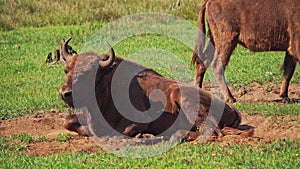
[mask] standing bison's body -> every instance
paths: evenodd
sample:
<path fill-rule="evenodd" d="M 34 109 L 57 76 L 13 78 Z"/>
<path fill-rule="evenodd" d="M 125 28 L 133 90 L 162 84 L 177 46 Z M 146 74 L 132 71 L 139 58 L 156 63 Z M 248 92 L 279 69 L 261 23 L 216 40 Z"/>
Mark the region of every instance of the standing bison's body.
<path fill-rule="evenodd" d="M 214 120 L 216 121 L 215 126 L 220 128 L 227 127 L 237 128 L 241 121 L 240 113 L 235 109 L 231 107 L 221 100 L 211 95 L 198 87 L 179 83 L 173 80 L 163 77 L 151 69 L 145 68 L 134 76 L 131 80 L 128 91 L 130 101 L 137 112 L 126 112 L 127 114 L 142 113 L 134 115 L 142 117 L 141 121 L 146 121 L 147 117 L 151 118 L 157 115 L 157 112 L 163 112 L 158 117 L 151 121 L 145 122 L 137 122 L 124 117 L 121 111 L 127 111 L 126 106 L 128 100 L 121 100 L 121 105 L 126 108 L 118 111 L 116 100 L 112 97 L 112 92 L 121 93 L 118 89 L 113 89 L 113 81 L 122 87 L 123 79 L 117 79 L 113 80 L 117 70 L 121 64 L 126 65 L 126 69 L 122 72 L 124 76 L 131 74 L 130 70 L 137 68 L 141 68 L 141 66 L 133 62 L 125 60 L 119 57 L 115 57 L 114 50 L 110 46 L 110 55 L 104 54 L 100 56 L 95 53 L 84 53 L 71 56 L 65 50 L 62 54 L 67 57 L 67 64 L 65 70 L 67 77 L 60 91 L 61 98 L 71 107 L 87 107 L 90 117 L 80 117 L 84 122 L 80 122 L 74 114 L 67 117 L 64 125 L 67 129 L 75 131 L 82 135 L 93 135 L 100 136 L 106 134 L 112 134 L 110 128 L 118 132 L 131 137 L 139 133 L 150 133 L 156 135 L 166 132 L 165 134 L 169 136 L 177 132 L 186 134 L 190 137 L 196 137 L 200 134 L 195 132 L 200 125 L 207 119 L 209 111 L 219 110 L 221 112 L 212 112 L 212 125 Z M 69 38 L 62 46 L 62 50 L 64 50 L 69 41 Z M 88 81 L 95 85 L 81 85 Z M 97 100 L 90 99 L 94 94 Z M 158 90 L 164 94 L 162 96 L 160 92 L 152 92 Z M 105 118 L 101 120 L 99 113 Z M 217 106 L 214 110 L 211 105 Z"/>
<path fill-rule="evenodd" d="M 226 97 L 228 101 L 236 102 L 225 81 L 224 72 L 233 51 L 238 43 L 252 51 L 256 52 L 273 51 L 286 51 L 283 68 L 284 78 L 279 95 L 284 98 L 288 97 L 288 86 L 295 69 L 296 63 L 300 58 L 300 5 L 299 0 L 257 0 L 253 1 L 245 0 L 206 0 L 203 5 L 199 17 L 199 31 L 191 64 L 196 64 L 195 81 L 198 86 L 202 87 L 203 78 L 207 67 L 211 65 L 218 82 L 226 93 Z M 212 45 L 208 45 L 207 49 L 203 51 L 205 47 L 205 23 L 204 19 L 205 11 Z"/>

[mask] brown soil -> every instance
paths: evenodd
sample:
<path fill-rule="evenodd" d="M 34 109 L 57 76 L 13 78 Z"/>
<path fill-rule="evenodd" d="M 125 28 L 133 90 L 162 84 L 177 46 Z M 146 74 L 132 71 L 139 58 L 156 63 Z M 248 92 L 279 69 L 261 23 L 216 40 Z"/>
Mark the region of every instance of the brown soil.
<path fill-rule="evenodd" d="M 280 84 L 271 83 L 263 84 L 264 85 L 254 82 L 244 87 L 235 90 L 233 90 L 233 94 L 237 99 L 238 102 L 253 103 L 264 102 L 271 103 L 269 102 L 278 103 L 286 103 L 281 101 L 283 100 L 279 97 L 280 88 Z M 300 84 L 291 83 L 289 88 L 289 92 L 290 102 L 294 103 L 300 101 Z"/>
<path fill-rule="evenodd" d="M 231 85 L 230 89 L 233 95 L 237 100 L 237 102 L 246 103 L 278 103 L 280 104 L 300 102 L 300 84 L 292 83 L 290 84 L 289 89 L 289 96 L 290 100 L 282 100 L 279 96 L 281 84 L 270 83 L 260 84 L 256 82 L 254 82 L 244 87 L 232 87 Z M 212 85 L 208 83 L 204 83 L 204 89 L 213 93 L 217 95 L 221 95 L 220 92 L 219 87 L 213 83 Z"/>
<path fill-rule="evenodd" d="M 46 137 L 46 141 L 40 142 L 35 141 L 27 145 L 27 147 L 21 150 L 23 153 L 34 155 L 43 155 L 82 151 L 89 152 L 97 152 L 101 151 L 101 147 L 96 144 L 92 138 L 79 136 L 76 133 L 65 130 L 62 125 L 65 117 L 68 113 L 57 111 L 53 111 L 35 115 L 26 115 L 23 117 L 0 121 L 0 135 L 7 138 L 13 135 L 24 133 L 29 133 L 35 138 L 42 135 Z M 265 117 L 258 115 L 249 115 L 242 111 L 242 125 L 245 125 L 254 127 L 254 135 L 251 137 L 247 137 L 228 135 L 213 142 L 220 145 L 237 144 L 255 144 L 261 141 L 265 143 L 286 139 L 295 140 L 300 140 L 300 118 L 296 115 L 274 116 Z M 253 103 L 264 102 L 278 104 L 278 105 L 283 104 L 278 97 L 279 90 L 279 86 L 271 83 L 263 86 L 257 83 L 252 83 L 244 88 L 234 91 L 234 95 L 239 102 Z M 118 139 L 105 137 L 97 140 L 100 144 L 104 142 L 111 144 L 110 149 L 117 150 L 117 147 L 123 144 L 135 145 L 142 140 L 135 138 L 131 139 L 117 138 Z M 291 91 L 290 96 L 295 101 L 299 101 L 300 95 L 300 84 L 291 84 L 290 91 Z M 62 133 L 69 133 L 71 137 L 70 141 L 64 142 L 56 141 L 57 135 Z M 15 141 L 10 144 L 16 144 Z"/>

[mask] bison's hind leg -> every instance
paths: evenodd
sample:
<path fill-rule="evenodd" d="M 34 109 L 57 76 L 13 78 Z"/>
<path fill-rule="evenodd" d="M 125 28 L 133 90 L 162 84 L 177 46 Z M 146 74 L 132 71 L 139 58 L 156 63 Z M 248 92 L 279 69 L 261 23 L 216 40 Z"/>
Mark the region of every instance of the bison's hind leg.
<path fill-rule="evenodd" d="M 236 100 L 233 96 L 226 82 L 225 77 L 225 71 L 226 67 L 235 48 L 237 46 L 239 33 L 233 31 L 229 28 L 223 28 L 226 30 L 225 33 L 219 35 L 214 39 L 215 47 L 215 51 L 211 65 L 212 69 L 217 81 L 220 86 L 220 89 L 222 89 L 222 92 L 226 93 L 226 101 L 229 102 L 236 102 Z"/>
<path fill-rule="evenodd" d="M 87 122 L 83 120 L 86 120 L 86 118 L 84 114 L 71 114 L 66 117 L 63 125 L 65 129 L 76 132 L 77 133 L 80 135 L 86 136 L 90 135 L 88 131 L 89 131 L 86 125 Z M 82 119 L 82 123 L 80 123 L 79 119 Z"/>
<path fill-rule="evenodd" d="M 287 52 L 286 53 L 283 66 L 283 76 L 284 78 L 281 87 L 280 94 L 279 94 L 281 98 L 286 99 L 288 98 L 288 90 L 290 81 L 294 73 L 296 65 L 296 59 Z"/>

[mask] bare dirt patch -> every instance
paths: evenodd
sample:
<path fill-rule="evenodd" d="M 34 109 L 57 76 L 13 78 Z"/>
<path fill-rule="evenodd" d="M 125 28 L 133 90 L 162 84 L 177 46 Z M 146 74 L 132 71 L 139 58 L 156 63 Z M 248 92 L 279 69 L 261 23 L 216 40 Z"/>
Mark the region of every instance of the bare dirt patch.
<path fill-rule="evenodd" d="M 99 152 L 102 148 L 94 142 L 92 138 L 80 136 L 63 128 L 64 119 L 68 113 L 57 111 L 34 115 L 26 115 L 20 118 L 9 119 L 0 121 L 0 136 L 8 138 L 13 135 L 17 135 L 23 133 L 31 134 L 32 138 L 37 138 L 42 135 L 46 137 L 46 140 L 40 142 L 36 141 L 30 143 L 23 149 L 21 151 L 27 154 L 34 155 L 43 155 L 82 151 L 87 152 Z M 246 125 L 254 127 L 254 136 L 245 138 L 241 136 L 228 135 L 220 139 L 213 141 L 217 144 L 223 145 L 234 144 L 255 144 L 259 142 L 270 143 L 268 142 L 287 139 L 292 140 L 300 140 L 300 118 L 296 115 L 272 116 L 266 117 L 258 115 L 249 115 L 242 111 L 242 125 Z M 264 86 L 257 83 L 252 83 L 244 88 L 245 92 L 238 90 L 234 91 L 235 96 L 239 102 L 253 103 L 264 102 L 272 102 L 282 104 L 277 101 L 279 88 L 277 85 L 273 84 L 266 85 Z M 98 140 L 100 143 L 105 142 L 111 144 L 110 148 L 116 150 L 121 144 L 136 145 L 142 141 L 136 138 L 128 139 L 103 137 Z M 290 90 L 290 97 L 298 99 L 300 98 L 300 84 L 292 84 Z M 65 142 L 58 141 L 56 138 L 60 133 L 64 133 L 70 135 L 70 140 Z M 155 140 L 158 141 L 159 137 Z"/>
<path fill-rule="evenodd" d="M 34 141 L 33 143 L 29 143 L 24 150 L 25 153 L 30 154 L 42 155 L 53 154 L 68 152 L 87 151 L 92 152 L 100 150 L 100 147 L 95 144 L 91 139 L 87 137 L 79 136 L 77 134 L 64 129 L 63 126 L 64 119 L 68 113 L 57 112 L 48 112 L 43 114 L 35 115 L 26 115 L 23 117 L 0 121 L 0 135 L 7 138 L 14 135 L 18 135 L 24 133 L 30 134 L 33 138 L 37 138 L 40 136 L 45 136 L 47 140 L 40 142 Z M 65 142 L 57 141 L 57 136 L 63 133 L 70 136 L 70 140 Z"/>
<path fill-rule="evenodd" d="M 289 87 L 289 99 L 283 99 L 279 97 L 280 90 L 281 84 L 277 83 L 270 82 L 262 84 L 255 82 L 254 82 L 242 87 L 234 84 L 230 86 L 230 90 L 235 98 L 237 99 L 237 102 L 244 103 L 274 103 L 278 104 L 295 103 L 299 103 L 300 101 L 300 84 L 296 83 L 291 83 Z M 203 85 L 205 90 L 209 91 L 216 95 L 223 97 L 223 95 L 220 91 L 220 87 L 216 84 L 213 83 L 211 84 L 207 82 Z"/>
<path fill-rule="evenodd" d="M 233 89 L 233 93 L 234 97 L 236 97 L 238 102 L 253 103 L 263 102 L 284 104 L 285 102 L 279 96 L 279 95 L 281 84 L 273 83 L 270 82 L 265 84 L 260 84 L 256 82 L 254 82 L 246 86 L 237 89 Z M 290 101 L 291 103 L 300 102 L 300 84 L 292 83 L 291 82 L 289 89 L 289 93 Z"/>

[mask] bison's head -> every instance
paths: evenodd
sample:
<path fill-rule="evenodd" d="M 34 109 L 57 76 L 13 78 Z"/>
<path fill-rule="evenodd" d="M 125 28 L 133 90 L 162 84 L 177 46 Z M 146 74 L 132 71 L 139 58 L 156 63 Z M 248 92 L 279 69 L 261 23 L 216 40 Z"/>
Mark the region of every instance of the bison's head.
<path fill-rule="evenodd" d="M 76 107 L 78 103 L 79 104 L 86 104 L 85 102 L 89 100 L 90 96 L 95 95 L 95 87 L 93 87 L 98 80 L 102 78 L 102 74 L 106 73 L 111 70 L 109 69 L 111 66 L 115 59 L 115 54 L 113 48 L 108 44 L 109 49 L 110 51 L 110 55 L 105 54 L 99 55 L 97 53 L 91 52 L 84 53 L 71 55 L 68 51 L 67 47 L 69 42 L 72 38 L 69 38 L 62 44 L 61 49 L 61 53 L 64 58 L 67 62 L 65 68 L 66 78 L 59 92 L 61 97 L 70 107 L 74 107 L 74 101 L 76 101 Z M 76 95 L 74 94 L 74 90 L 76 90 Z"/>

